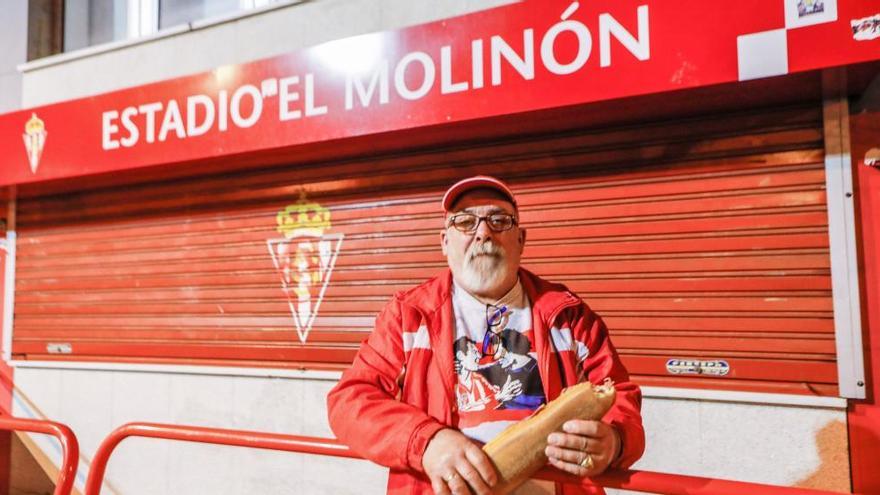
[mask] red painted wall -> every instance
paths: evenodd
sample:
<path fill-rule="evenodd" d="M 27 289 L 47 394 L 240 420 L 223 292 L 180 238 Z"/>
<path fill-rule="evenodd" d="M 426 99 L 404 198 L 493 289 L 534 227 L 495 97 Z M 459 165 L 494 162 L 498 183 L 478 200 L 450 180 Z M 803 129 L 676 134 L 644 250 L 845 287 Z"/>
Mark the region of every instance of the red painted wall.
<path fill-rule="evenodd" d="M 856 191 L 860 216 L 861 241 L 860 245 L 862 274 L 863 330 L 865 357 L 867 396 L 865 401 L 851 401 L 848 416 L 853 486 L 855 493 L 880 493 L 880 411 L 878 400 L 880 393 L 880 167 L 869 167 L 864 164 L 866 153 L 872 148 L 880 149 L 880 112 L 866 112 L 851 116 L 852 154 L 855 172 Z"/>
<path fill-rule="evenodd" d="M 10 478 L 11 474 L 10 470 L 12 432 L 0 431 L 0 495 L 7 495 L 9 491 Z M 11 415 L 11 407 L 13 387 L 13 370 L 6 361 L 0 358 L 0 415 Z M 4 336 L 2 328 L 3 308 L 3 297 L 5 293 L 5 272 L 6 252 L 0 249 L 0 343 Z"/>
<path fill-rule="evenodd" d="M 0 414 L 11 414 L 11 406 L 13 386 L 13 368 L 9 366 L 5 360 L 0 359 Z M 5 292 L 5 278 L 6 252 L 0 249 L 0 342 L 4 337 L 2 326 L 3 310 L 3 299 Z"/>

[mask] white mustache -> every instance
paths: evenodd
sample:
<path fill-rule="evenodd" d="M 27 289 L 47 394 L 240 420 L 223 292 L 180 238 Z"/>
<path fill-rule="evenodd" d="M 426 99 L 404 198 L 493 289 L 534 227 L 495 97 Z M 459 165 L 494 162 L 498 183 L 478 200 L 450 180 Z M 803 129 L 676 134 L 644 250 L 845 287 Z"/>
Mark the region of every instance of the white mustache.
<path fill-rule="evenodd" d="M 474 260 L 477 256 L 486 255 L 496 257 L 504 257 L 506 253 L 503 248 L 498 245 L 491 242 L 485 242 L 472 244 L 469 249 L 467 257 L 468 261 Z"/>

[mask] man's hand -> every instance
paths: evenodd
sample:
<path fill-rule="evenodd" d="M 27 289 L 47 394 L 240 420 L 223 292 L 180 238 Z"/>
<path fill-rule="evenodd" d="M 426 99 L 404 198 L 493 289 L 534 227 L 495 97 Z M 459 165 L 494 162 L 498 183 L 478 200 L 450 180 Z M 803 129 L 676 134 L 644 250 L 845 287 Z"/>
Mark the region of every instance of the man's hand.
<path fill-rule="evenodd" d="M 430 479 L 435 495 L 468 495 L 472 493 L 479 495 L 491 495 L 491 487 L 497 483 L 497 472 L 488 457 L 481 448 L 457 430 L 447 428 L 437 432 L 428 444 L 423 456 L 422 462 L 424 470 Z"/>
<path fill-rule="evenodd" d="M 577 476 L 594 476 L 604 472 L 615 459 L 620 448 L 621 441 L 618 433 L 614 427 L 600 421 L 576 420 L 569 420 L 563 426 L 563 431 L 551 433 L 548 437 L 548 446 L 545 451 L 552 466 Z"/>

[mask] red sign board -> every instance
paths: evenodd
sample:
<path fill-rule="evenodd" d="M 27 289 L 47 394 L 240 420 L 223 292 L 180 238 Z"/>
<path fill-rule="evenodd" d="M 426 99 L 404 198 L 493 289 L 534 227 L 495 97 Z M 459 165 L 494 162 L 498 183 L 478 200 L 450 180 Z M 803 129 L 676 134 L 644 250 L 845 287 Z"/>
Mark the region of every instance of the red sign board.
<path fill-rule="evenodd" d="M 530 1 L 405 29 L 352 37 L 252 63 L 220 67 L 209 72 L 17 112 L 0 116 L 0 156 L 4 157 L 0 186 L 211 158 L 404 129 L 785 74 L 880 59 L 880 5 L 874 0 L 744 0 L 739 2 L 630 0 L 600 0 L 585 2 Z"/>

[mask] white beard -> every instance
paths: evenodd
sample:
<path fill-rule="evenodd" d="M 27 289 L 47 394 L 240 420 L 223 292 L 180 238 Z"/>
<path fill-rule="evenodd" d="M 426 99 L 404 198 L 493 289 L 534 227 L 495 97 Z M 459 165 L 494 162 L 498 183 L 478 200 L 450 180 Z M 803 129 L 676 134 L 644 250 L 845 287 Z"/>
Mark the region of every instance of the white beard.
<path fill-rule="evenodd" d="M 501 284 L 507 275 L 506 270 L 507 256 L 502 247 L 490 242 L 472 244 L 463 262 L 459 283 L 469 292 L 477 294 L 490 292 Z"/>

